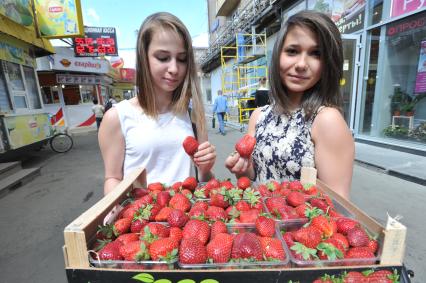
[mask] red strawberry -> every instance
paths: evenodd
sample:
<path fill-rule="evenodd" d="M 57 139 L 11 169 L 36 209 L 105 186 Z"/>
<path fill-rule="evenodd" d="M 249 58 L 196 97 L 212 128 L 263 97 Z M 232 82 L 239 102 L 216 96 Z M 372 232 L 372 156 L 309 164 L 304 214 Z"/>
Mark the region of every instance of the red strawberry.
<path fill-rule="evenodd" d="M 259 210 L 255 209 L 251 209 L 247 211 L 241 211 L 239 217 L 240 222 L 243 223 L 255 223 L 255 222 L 259 215 Z"/>
<path fill-rule="evenodd" d="M 148 194 L 150 192 L 147 189 L 143 188 L 135 188 L 130 192 L 131 198 L 132 196 L 135 200 L 136 199 L 140 198 Z"/>
<path fill-rule="evenodd" d="M 232 249 L 231 257 L 235 259 L 244 259 L 253 258 L 258 261 L 262 260 L 263 256 L 261 243 L 258 238 L 254 233 L 248 232 L 244 232 L 235 236 Z"/>
<path fill-rule="evenodd" d="M 359 226 L 359 223 L 355 220 L 348 218 L 339 218 L 336 220 L 337 230 L 338 232 L 344 234 L 342 235 L 346 235 L 349 230 L 355 227 Z"/>
<path fill-rule="evenodd" d="M 100 240 L 108 239 L 112 239 L 114 236 L 113 229 L 111 225 L 99 225 L 96 234 L 96 238 Z"/>
<path fill-rule="evenodd" d="M 239 211 L 246 211 L 250 210 L 251 207 L 250 206 L 246 201 L 242 200 L 238 201 L 235 205 L 235 208 Z"/>
<path fill-rule="evenodd" d="M 132 203 L 132 204 L 126 206 L 119 214 L 118 219 L 121 218 L 126 218 L 133 219 L 135 214 L 139 209 L 140 208 L 136 203 Z"/>
<path fill-rule="evenodd" d="M 278 211 L 279 208 L 283 208 L 286 204 L 286 202 L 284 198 L 280 197 L 270 197 L 272 198 L 267 198 L 265 201 L 266 207 L 268 208 L 269 212 L 273 213 L 274 211 Z"/>
<path fill-rule="evenodd" d="M 194 203 L 191 209 L 191 210 L 195 209 L 200 208 L 204 210 L 207 210 L 208 206 L 207 202 L 205 201 L 198 201 Z"/>
<path fill-rule="evenodd" d="M 125 260 L 132 261 L 141 261 L 149 259 L 149 256 L 146 249 L 148 244 L 144 241 L 140 240 L 139 241 L 135 241 L 127 243 L 127 244 L 120 247 L 120 253 Z"/>
<path fill-rule="evenodd" d="M 170 213 L 173 209 L 174 208 L 167 207 L 163 207 L 155 217 L 155 221 L 158 222 L 167 222 L 167 219 Z"/>
<path fill-rule="evenodd" d="M 331 238 L 332 239 L 334 239 L 340 243 L 344 249 L 345 250 L 347 250 L 349 248 L 349 244 L 347 239 L 343 234 L 339 233 L 334 233 Z"/>
<path fill-rule="evenodd" d="M 140 233 L 140 232 L 146 225 L 149 221 L 145 219 L 134 219 L 131 224 L 130 231 L 133 233 Z"/>
<path fill-rule="evenodd" d="M 189 217 L 181 210 L 177 209 L 173 209 L 169 214 L 167 218 L 167 222 L 169 223 L 171 227 L 177 227 L 182 228 L 186 223 L 189 219 Z"/>
<path fill-rule="evenodd" d="M 158 237 L 165 238 L 169 237 L 169 228 L 159 223 L 151 222 L 147 224 L 146 227 L 148 227 L 150 232 L 154 235 L 157 235 Z"/>
<path fill-rule="evenodd" d="M 224 209 L 221 207 L 213 206 L 209 206 L 205 214 L 206 218 L 211 221 L 226 221 L 228 218 L 228 216 Z"/>
<path fill-rule="evenodd" d="M 157 204 L 162 207 L 168 206 L 168 204 L 171 198 L 170 193 L 167 191 L 162 191 L 157 194 L 156 203 Z"/>
<path fill-rule="evenodd" d="M 317 245 L 321 242 L 322 238 L 321 235 L 323 234 L 317 228 L 310 226 L 308 227 L 303 227 L 298 230 L 294 232 L 294 240 L 299 242 L 303 244 L 305 246 L 309 248 L 315 249 Z"/>
<path fill-rule="evenodd" d="M 139 235 L 136 233 L 129 233 L 121 235 L 115 240 L 121 242 L 123 245 L 133 241 L 138 241 L 139 239 Z"/>
<path fill-rule="evenodd" d="M 288 185 L 288 188 L 293 191 L 303 191 L 303 186 L 300 181 L 296 180 L 293 180 L 295 181 L 291 181 Z"/>
<path fill-rule="evenodd" d="M 308 205 L 309 204 L 304 203 L 300 205 L 295 208 L 297 215 L 298 215 L 303 218 L 304 218 L 308 217 L 306 215 L 306 210 L 310 208 Z"/>
<path fill-rule="evenodd" d="M 163 184 L 159 182 L 157 182 L 149 184 L 147 188 L 148 188 L 148 190 L 152 192 L 155 191 L 160 191 L 164 190 L 164 186 Z"/>
<path fill-rule="evenodd" d="M 185 151 L 188 155 L 192 156 L 197 152 L 199 145 L 198 141 L 193 137 L 191 136 L 187 136 L 183 142 L 183 147 Z"/>
<path fill-rule="evenodd" d="M 213 178 L 209 180 L 205 186 L 208 190 L 210 190 L 215 189 L 220 187 L 220 183 L 217 179 Z"/>
<path fill-rule="evenodd" d="M 343 276 L 344 283 L 358 283 L 367 282 L 367 280 L 365 276 L 361 273 L 356 271 L 351 271 L 349 272 Z"/>
<path fill-rule="evenodd" d="M 379 270 L 369 274 L 367 277 L 368 278 L 368 282 L 373 283 L 390 283 L 399 282 L 399 276 L 396 271 L 392 272 L 389 270 Z"/>
<path fill-rule="evenodd" d="M 182 182 L 175 182 L 171 187 L 171 188 L 175 193 L 181 190 L 182 184 Z"/>
<path fill-rule="evenodd" d="M 198 185 L 198 183 L 195 177 L 188 177 L 183 181 L 182 186 L 183 188 L 188 190 L 192 192 L 195 190 Z"/>
<path fill-rule="evenodd" d="M 290 206 L 286 205 L 281 208 L 278 208 L 278 211 L 276 211 L 276 215 L 279 219 L 284 220 L 298 219 L 301 217 L 297 214 L 296 209 Z"/>
<path fill-rule="evenodd" d="M 247 177 L 243 177 L 245 176 L 238 178 L 237 184 L 238 188 L 244 190 L 249 187 L 251 186 L 251 180 Z"/>
<path fill-rule="evenodd" d="M 324 199 L 314 198 L 309 201 L 309 202 L 312 207 L 315 207 L 321 210 L 325 213 L 328 211 L 329 207 L 325 200 Z"/>
<path fill-rule="evenodd" d="M 135 200 L 133 204 L 139 209 L 140 208 L 145 206 L 149 204 L 152 204 L 154 199 L 153 198 L 151 195 L 152 194 L 148 194 L 139 199 Z"/>
<path fill-rule="evenodd" d="M 113 227 L 114 235 L 117 237 L 130 231 L 131 224 L 132 220 L 128 218 L 121 218 L 123 219 L 118 219 L 118 220 L 114 222 Z"/>
<path fill-rule="evenodd" d="M 99 251 L 98 255 L 100 260 L 122 260 L 123 258 L 120 253 L 120 247 L 122 246 L 121 242 L 117 241 L 114 241 L 107 244 Z"/>
<path fill-rule="evenodd" d="M 271 191 L 269 191 L 266 185 L 261 184 L 261 185 L 258 186 L 257 189 L 262 197 L 270 197 L 271 195 Z"/>
<path fill-rule="evenodd" d="M 221 221 L 216 221 L 211 225 L 211 229 L 210 240 L 212 240 L 216 237 L 215 236 L 221 233 L 227 233 L 227 227 L 225 223 Z"/>
<path fill-rule="evenodd" d="M 378 244 L 377 240 L 373 239 L 370 239 L 367 245 L 368 249 L 369 247 L 370 249 L 373 253 L 377 253 L 376 252 L 378 248 Z"/>
<path fill-rule="evenodd" d="M 337 226 L 334 220 L 331 219 L 323 215 L 318 215 L 311 219 L 311 223 L 310 225 L 315 227 L 322 232 L 322 236 L 325 238 L 329 238 L 330 237 L 335 233 L 337 232 Z"/>
<path fill-rule="evenodd" d="M 191 204 L 188 198 L 182 194 L 180 193 L 178 193 L 174 195 L 169 202 L 169 206 L 176 209 L 179 209 L 185 212 L 189 211 L 190 207 L 191 209 Z"/>
<path fill-rule="evenodd" d="M 286 256 L 284 249 L 280 240 L 276 238 L 266 237 L 260 237 L 259 239 L 261 244 L 264 257 L 268 259 L 277 259 L 283 261 L 285 258 L 285 254 Z"/>
<path fill-rule="evenodd" d="M 149 247 L 149 253 L 151 257 L 151 259 L 155 261 L 162 260 L 170 260 L 174 258 L 176 258 L 179 246 L 179 242 L 174 239 L 169 237 L 170 238 L 161 238 L 157 240 L 153 241 Z"/>
<path fill-rule="evenodd" d="M 315 185 L 311 184 L 307 184 L 303 185 L 303 190 L 306 194 L 311 195 L 316 195 L 318 193 L 318 189 Z"/>
<path fill-rule="evenodd" d="M 220 184 L 220 187 L 225 187 L 226 190 L 230 190 L 230 189 L 234 188 L 234 186 L 230 180 L 224 180 L 226 181 L 222 181 Z"/>
<path fill-rule="evenodd" d="M 275 222 L 273 219 L 265 217 L 266 216 L 260 216 L 256 219 L 255 224 L 258 234 L 264 237 L 272 237 L 275 233 Z"/>
<path fill-rule="evenodd" d="M 348 250 L 345 256 L 345 258 L 373 258 L 375 257 L 373 253 L 366 247 L 353 247 Z"/>
<path fill-rule="evenodd" d="M 183 229 L 182 234 L 183 232 L 183 239 L 193 238 L 197 238 L 200 242 L 201 244 L 205 245 L 207 242 L 209 238 L 210 234 L 210 229 L 209 225 L 205 222 L 200 220 L 194 219 L 190 219 L 186 224 Z"/>
<path fill-rule="evenodd" d="M 292 232 L 284 232 L 282 235 L 284 240 L 288 247 L 290 247 L 294 245 L 294 240 Z"/>
<path fill-rule="evenodd" d="M 354 227 L 347 232 L 347 238 L 350 245 L 350 246 L 355 247 L 362 247 L 367 246 L 368 242 L 369 242 L 369 238 L 366 232 L 362 228 L 358 227 Z"/>
<path fill-rule="evenodd" d="M 256 139 L 253 137 L 247 134 L 246 134 L 239 140 L 235 146 L 236 151 L 238 152 L 241 157 L 245 158 L 249 158 L 251 155 L 254 149 L 256 143 Z"/>
<path fill-rule="evenodd" d="M 183 238 L 181 242 L 181 244 L 179 248 L 179 259 L 180 263 L 185 264 L 198 264 L 205 263 L 207 260 L 207 252 L 206 248 L 198 239 L 194 237 L 189 237 L 191 238 Z"/>
<path fill-rule="evenodd" d="M 215 263 L 225 263 L 229 261 L 231 255 L 233 242 L 233 236 L 228 234 L 224 233 L 220 233 L 215 236 L 208 244 L 206 248 L 207 252 L 207 256 Z M 215 223 L 219 223 L 221 222 L 217 222 Z"/>
<path fill-rule="evenodd" d="M 221 208 L 226 208 L 229 206 L 229 202 L 225 200 L 225 196 L 218 191 L 214 190 L 210 192 L 210 200 L 209 204 L 212 206 L 223 207 Z"/>
<path fill-rule="evenodd" d="M 305 201 L 305 194 L 298 191 L 293 191 L 289 193 L 286 200 L 288 204 L 294 207 L 296 207 L 304 203 Z"/>
<path fill-rule="evenodd" d="M 183 236 L 182 234 L 182 230 L 180 228 L 176 227 L 170 227 L 169 237 L 174 239 L 179 242 L 181 241 Z"/>
<path fill-rule="evenodd" d="M 344 250 L 340 243 L 333 239 L 327 239 L 327 240 L 317 245 L 318 255 L 320 259 L 325 260 L 331 260 L 342 259 L 344 256 Z"/>

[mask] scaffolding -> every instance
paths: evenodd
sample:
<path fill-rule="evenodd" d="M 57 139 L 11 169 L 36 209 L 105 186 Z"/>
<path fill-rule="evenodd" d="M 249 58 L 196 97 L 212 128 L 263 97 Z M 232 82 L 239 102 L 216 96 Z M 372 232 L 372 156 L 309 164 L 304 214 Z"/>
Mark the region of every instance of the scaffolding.
<path fill-rule="evenodd" d="M 221 53 L 222 81 L 222 93 L 228 98 L 228 104 L 232 110 L 229 116 L 228 125 L 233 125 L 244 131 L 249 120 L 251 113 L 255 109 L 254 100 L 254 93 L 258 87 L 259 79 L 268 75 L 267 63 L 266 33 L 256 34 L 253 29 L 253 33 L 237 33 L 235 36 L 235 46 L 221 46 Z"/>

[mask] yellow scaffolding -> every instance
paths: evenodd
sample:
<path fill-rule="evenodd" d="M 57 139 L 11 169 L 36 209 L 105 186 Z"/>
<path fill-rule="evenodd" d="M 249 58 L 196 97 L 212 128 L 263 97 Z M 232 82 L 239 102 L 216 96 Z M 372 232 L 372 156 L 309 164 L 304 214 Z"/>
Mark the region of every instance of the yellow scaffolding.
<path fill-rule="evenodd" d="M 251 112 L 255 109 L 254 102 L 254 97 L 251 96 L 258 87 L 259 78 L 267 77 L 268 71 L 266 60 L 267 56 L 266 39 L 266 33 L 259 34 L 241 33 L 235 34 L 235 46 L 221 46 L 222 88 L 222 93 L 227 97 L 229 105 L 237 107 L 237 111 L 231 114 L 228 121 L 236 123 L 243 127 L 249 120 Z"/>

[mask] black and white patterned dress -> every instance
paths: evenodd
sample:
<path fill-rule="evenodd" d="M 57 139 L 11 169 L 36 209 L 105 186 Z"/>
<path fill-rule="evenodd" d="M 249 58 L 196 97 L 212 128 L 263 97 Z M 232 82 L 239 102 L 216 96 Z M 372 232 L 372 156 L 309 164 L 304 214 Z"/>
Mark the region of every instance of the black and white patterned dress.
<path fill-rule="evenodd" d="M 273 110 L 273 106 L 268 105 L 261 108 L 261 112 L 256 125 L 255 137 L 257 141 L 253 154 L 253 164 L 255 172 L 256 181 L 263 182 L 270 180 L 275 180 L 279 181 L 300 179 L 301 167 L 305 166 L 310 167 L 315 167 L 314 156 L 314 145 L 311 138 L 311 129 L 313 121 L 316 115 L 312 115 L 311 119 L 305 122 L 305 114 L 303 109 L 298 109 L 292 112 L 290 116 L 283 114 L 278 114 Z"/>

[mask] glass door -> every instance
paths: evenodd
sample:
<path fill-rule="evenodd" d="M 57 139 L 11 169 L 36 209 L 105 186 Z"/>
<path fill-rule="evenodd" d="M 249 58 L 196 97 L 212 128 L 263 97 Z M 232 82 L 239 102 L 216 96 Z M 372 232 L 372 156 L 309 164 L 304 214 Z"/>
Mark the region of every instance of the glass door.
<path fill-rule="evenodd" d="M 341 81 L 341 90 L 343 97 L 343 105 L 344 117 L 350 129 L 354 130 L 355 106 L 358 74 L 360 65 L 359 61 L 360 51 L 360 35 L 342 35 L 343 45 L 343 54 L 344 58 L 343 69 L 343 77 Z"/>

